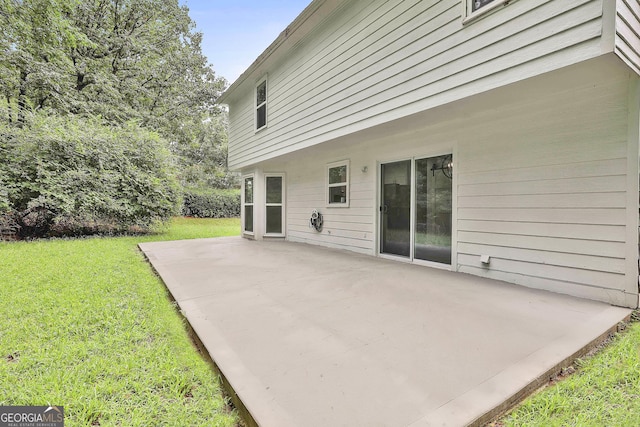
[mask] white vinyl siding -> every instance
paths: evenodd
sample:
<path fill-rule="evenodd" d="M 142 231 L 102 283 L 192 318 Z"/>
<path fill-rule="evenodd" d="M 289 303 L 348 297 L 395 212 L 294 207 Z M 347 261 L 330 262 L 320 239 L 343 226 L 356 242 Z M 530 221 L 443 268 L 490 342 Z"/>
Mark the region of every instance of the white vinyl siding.
<path fill-rule="evenodd" d="M 617 0 L 615 47 L 616 54 L 622 58 L 625 62 L 640 75 L 640 0 Z"/>
<path fill-rule="evenodd" d="M 473 138 L 458 146 L 458 271 L 550 290 L 569 289 L 572 294 L 589 298 L 604 299 L 622 305 L 626 304 L 624 294 L 632 291 L 629 285 L 634 279 L 625 276 L 627 264 L 626 256 L 627 228 L 627 154 L 628 82 L 625 77 L 599 84 L 597 89 L 584 87 L 568 96 L 560 94 L 548 96 L 544 101 L 531 100 L 509 110 L 504 116 L 492 114 L 489 120 L 475 120 L 473 124 Z M 490 269 L 483 266 L 478 258 L 483 254 L 492 256 Z M 603 288 L 618 291 L 606 293 Z"/>
<path fill-rule="evenodd" d="M 421 116 L 398 127 L 397 133 L 374 132 L 362 137 L 351 136 L 283 157 L 281 163 L 269 164 L 269 168 L 284 168 L 290 178 L 288 186 L 287 233 L 289 240 L 347 249 L 372 255 L 376 254 L 378 218 L 376 163 L 395 159 L 426 156 L 453 150 L 457 165 L 454 171 L 454 240 L 457 244 L 453 268 L 458 271 L 628 306 L 637 290 L 637 268 L 633 271 L 634 258 L 627 258 L 628 246 L 637 245 L 637 232 L 628 219 L 638 212 L 627 208 L 629 198 L 637 197 L 637 190 L 629 189 L 629 180 L 637 179 L 637 171 L 628 171 L 629 133 L 629 91 L 633 83 L 629 74 L 611 57 L 605 60 L 538 78 L 432 112 L 436 117 L 445 118 L 430 125 Z M 351 158 L 351 205 L 345 209 L 324 209 L 326 185 L 326 164 L 336 158 Z M 324 216 L 324 228 L 320 234 L 309 227 L 308 222 L 312 209 L 319 209 Z M 480 255 L 492 256 L 489 268 L 480 263 Z"/>
<path fill-rule="evenodd" d="M 244 99 L 253 97 L 236 94 L 230 102 L 231 132 L 229 155 L 231 167 L 242 167 L 395 119 L 600 55 L 602 0 L 540 0 L 516 1 L 469 25 L 464 24 L 459 0 L 386 2 L 377 0 L 369 2 L 349 2 L 287 55 L 281 64 L 269 72 L 269 128 L 254 134 L 252 129 L 254 110 Z"/>
<path fill-rule="evenodd" d="M 370 181 L 372 174 L 359 174 L 353 177 L 351 185 L 351 202 L 349 207 L 344 209 L 333 209 L 325 207 L 324 165 L 320 164 L 317 168 L 305 168 L 306 172 L 296 167 L 293 172 L 297 178 L 291 179 L 288 188 L 289 196 L 288 211 L 288 240 L 299 241 L 319 244 L 330 247 L 345 249 L 368 254 L 373 254 L 375 245 L 374 238 L 374 216 L 375 194 Z M 319 233 L 309 227 L 309 219 L 313 209 L 318 209 L 323 216 L 323 232 Z"/>

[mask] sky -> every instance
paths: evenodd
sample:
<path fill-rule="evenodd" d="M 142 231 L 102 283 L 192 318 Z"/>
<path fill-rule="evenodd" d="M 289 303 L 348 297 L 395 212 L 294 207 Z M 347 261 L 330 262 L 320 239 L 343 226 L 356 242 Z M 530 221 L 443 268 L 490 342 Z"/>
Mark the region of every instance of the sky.
<path fill-rule="evenodd" d="M 305 8 L 312 0 L 180 0 L 180 4 L 185 5 L 189 8 L 189 16 L 196 22 L 197 30 L 203 33 L 202 51 L 218 76 L 226 78 L 229 84 L 233 83 L 251 64 Z"/>

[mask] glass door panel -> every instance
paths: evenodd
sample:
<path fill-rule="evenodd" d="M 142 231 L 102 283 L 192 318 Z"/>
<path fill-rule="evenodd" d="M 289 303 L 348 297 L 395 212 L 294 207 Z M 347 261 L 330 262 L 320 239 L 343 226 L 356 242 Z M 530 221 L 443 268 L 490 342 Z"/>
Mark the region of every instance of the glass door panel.
<path fill-rule="evenodd" d="M 266 234 L 283 234 L 282 225 L 283 220 L 282 215 L 282 206 L 266 206 Z"/>
<path fill-rule="evenodd" d="M 266 226 L 265 230 L 266 234 L 274 234 L 278 235 L 283 234 L 283 176 L 266 176 Z"/>
<path fill-rule="evenodd" d="M 411 160 L 383 164 L 381 166 L 381 239 L 380 252 L 386 254 L 391 254 L 410 258 L 411 240 Z"/>
<path fill-rule="evenodd" d="M 434 157 L 415 160 L 415 180 L 416 196 L 414 246 L 414 259 L 423 260 L 446 264 L 451 264 L 452 212 L 452 155 Z"/>

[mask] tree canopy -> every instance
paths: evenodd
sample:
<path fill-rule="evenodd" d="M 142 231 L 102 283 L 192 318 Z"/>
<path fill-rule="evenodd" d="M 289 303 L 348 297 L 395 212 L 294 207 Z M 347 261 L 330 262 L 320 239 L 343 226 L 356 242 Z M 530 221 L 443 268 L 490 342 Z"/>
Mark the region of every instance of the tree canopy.
<path fill-rule="evenodd" d="M 113 123 L 138 119 L 142 124 L 171 129 L 179 119 L 201 113 L 217 113 L 216 99 L 226 85 L 225 79 L 217 78 L 201 51 L 202 34 L 197 32 L 185 6 L 180 6 L 177 0 L 0 0 L 2 32 L 0 36 L 0 71 L 3 82 L 3 91 L 7 100 L 32 109 L 50 107 L 59 112 L 100 115 Z M 19 116 L 9 116 L 9 120 L 18 120 Z"/>
<path fill-rule="evenodd" d="M 186 6 L 181 6 L 177 0 L 0 0 L 0 77 L 2 94 L 0 124 L 5 139 L 18 132 L 10 128 L 26 129 L 21 138 L 27 138 L 30 129 L 76 128 L 79 120 L 84 120 L 88 139 L 102 134 L 96 127 L 107 127 L 119 135 L 117 129 L 129 129 L 132 138 L 138 141 L 155 141 L 169 150 L 170 162 L 158 161 L 158 165 L 176 165 L 174 176 L 186 187 L 214 186 L 226 188 L 235 186 L 235 178 L 226 170 L 226 113 L 214 102 L 226 86 L 226 81 L 215 74 L 201 50 L 202 34 L 198 32 Z M 8 174 L 0 178 L 0 206 L 20 206 L 7 189 Z M 6 161 L 16 154 L 8 152 L 14 145 L 4 143 L 0 161 Z M 142 134 L 131 131 L 134 126 L 159 135 L 153 138 L 132 136 Z M 50 127 L 43 125 L 42 120 L 53 120 L 54 116 L 68 120 L 65 125 L 57 121 Z"/>

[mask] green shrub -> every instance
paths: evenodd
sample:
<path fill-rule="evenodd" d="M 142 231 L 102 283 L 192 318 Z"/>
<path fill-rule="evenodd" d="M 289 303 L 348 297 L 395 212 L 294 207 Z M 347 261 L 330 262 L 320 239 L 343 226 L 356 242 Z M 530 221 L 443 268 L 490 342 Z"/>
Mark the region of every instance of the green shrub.
<path fill-rule="evenodd" d="M 240 190 L 226 190 L 212 189 L 210 190 L 185 190 L 182 211 L 183 216 L 203 218 L 231 218 L 240 216 Z"/>
<path fill-rule="evenodd" d="M 105 125 L 97 118 L 88 119 L 75 116 L 59 117 L 39 113 L 31 116 L 23 129 L 0 124 L 0 174 L 4 180 L 5 203 L 15 212 L 14 217 L 19 225 L 21 237 L 39 237 L 102 233 L 119 233 L 146 229 L 158 222 L 166 220 L 176 213 L 180 194 L 167 143 L 155 133 L 142 128 L 135 123 L 126 123 L 116 128 Z M 0 207 L 3 202 L 0 194 Z"/>

